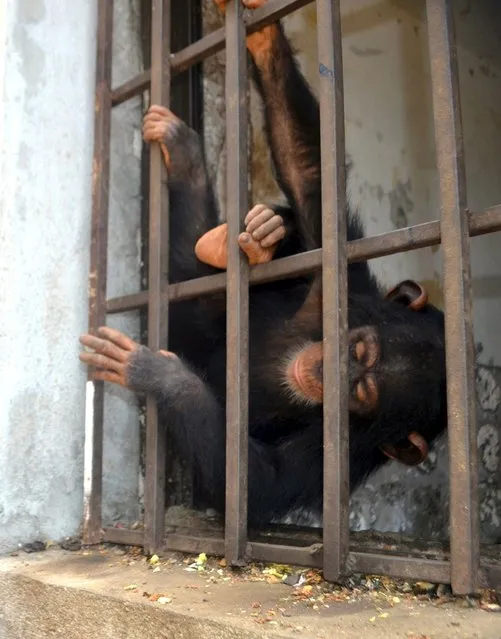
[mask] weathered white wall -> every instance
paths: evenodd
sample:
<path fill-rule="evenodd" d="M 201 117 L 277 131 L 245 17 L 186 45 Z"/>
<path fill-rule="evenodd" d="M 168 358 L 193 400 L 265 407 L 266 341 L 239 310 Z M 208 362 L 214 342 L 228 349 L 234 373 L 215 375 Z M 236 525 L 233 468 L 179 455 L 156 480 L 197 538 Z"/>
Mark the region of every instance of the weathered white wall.
<path fill-rule="evenodd" d="M 85 373 L 78 360 L 78 335 L 86 329 L 92 144 L 96 14 L 94 0 L 55 2 L 47 0 L 1 0 L 0 5 L 0 387 L 0 551 L 34 538 L 55 538 L 77 532 L 80 523 L 82 504 L 82 465 Z"/>
<path fill-rule="evenodd" d="M 0 0 L 0 318 L 0 551 L 34 539 L 55 539 L 78 532 L 82 513 L 84 416 L 86 371 L 78 359 L 78 336 L 87 330 L 87 290 L 91 205 L 91 173 L 93 138 L 96 1 Z M 141 104 L 136 99 L 114 111 L 112 125 L 110 213 L 109 296 L 139 291 L 139 176 Z M 105 408 L 104 522 L 137 518 L 139 510 L 138 495 L 139 455 L 138 412 L 131 395 L 107 388 Z M 116 1 L 113 82 L 120 83 L 141 69 L 137 4 L 135 0 Z M 136 337 L 138 333 L 138 318 L 132 313 L 109 322 Z"/>

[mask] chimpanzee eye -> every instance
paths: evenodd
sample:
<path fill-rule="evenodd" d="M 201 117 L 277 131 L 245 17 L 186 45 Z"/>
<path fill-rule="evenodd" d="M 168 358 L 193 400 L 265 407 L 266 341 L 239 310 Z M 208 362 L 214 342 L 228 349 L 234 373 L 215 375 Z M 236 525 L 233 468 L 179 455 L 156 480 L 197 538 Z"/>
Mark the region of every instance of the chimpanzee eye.
<path fill-rule="evenodd" d="M 352 393 L 360 409 L 364 412 L 371 412 L 377 408 L 379 398 L 379 394 L 375 376 L 371 374 L 368 374 L 358 381 L 353 388 Z"/>
<path fill-rule="evenodd" d="M 360 403 L 365 404 L 367 403 L 367 389 L 364 380 L 360 380 L 356 385 L 355 389 L 355 393 L 357 398 Z"/>
<path fill-rule="evenodd" d="M 360 362 L 366 353 L 366 346 L 364 341 L 362 340 L 361 340 L 356 343 L 355 349 L 356 359 Z"/>

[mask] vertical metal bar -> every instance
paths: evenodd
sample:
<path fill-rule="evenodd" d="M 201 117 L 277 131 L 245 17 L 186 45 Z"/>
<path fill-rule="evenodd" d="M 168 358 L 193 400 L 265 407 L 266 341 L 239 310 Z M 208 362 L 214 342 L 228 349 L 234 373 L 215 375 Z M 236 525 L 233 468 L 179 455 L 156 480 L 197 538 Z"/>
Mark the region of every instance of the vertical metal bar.
<path fill-rule="evenodd" d="M 99 0 L 96 66 L 94 144 L 92 179 L 92 209 L 89 287 L 89 332 L 95 333 L 98 327 L 105 323 L 107 262 L 110 149 L 112 45 L 113 27 L 113 2 L 108 0 Z M 83 540 L 87 544 L 99 543 L 101 539 L 102 493 L 104 382 L 92 381 L 90 372 L 86 393 L 84 476 L 84 495 Z"/>
<path fill-rule="evenodd" d="M 444 288 L 449 450 L 450 474 L 451 582 L 455 593 L 464 594 L 475 592 L 478 582 L 479 550 L 479 529 L 475 394 L 475 355 L 473 337 L 471 281 L 465 171 L 458 84 L 457 55 L 453 24 L 452 3 L 446 0 L 427 0 L 427 14 L 436 143 L 440 188 L 441 232 L 444 261 Z"/>
<path fill-rule="evenodd" d="M 149 232 L 149 280 L 148 303 L 148 347 L 154 351 L 167 347 L 168 325 L 168 302 L 164 293 L 168 286 L 168 251 L 169 247 L 168 198 L 165 170 L 159 145 L 152 145 L 150 152 L 150 209 Z M 147 552 L 154 552 L 162 547 L 165 523 L 165 476 L 166 444 L 165 429 L 159 427 L 157 407 L 154 397 L 148 396 L 147 401 L 146 457 L 145 490 L 144 496 L 145 508 L 145 548 Z M 170 0 L 153 0 L 152 5 L 151 103 L 169 106 L 170 92 Z"/>
<path fill-rule="evenodd" d="M 323 514 L 324 572 L 326 579 L 335 580 L 344 572 L 348 555 L 349 535 L 349 454 L 347 369 L 348 363 L 347 324 L 347 247 L 345 142 L 341 23 L 339 0 L 317 0 L 317 28 L 320 80 L 319 92 L 321 123 L 322 219 L 323 343 L 323 384 L 328 393 L 324 393 L 324 455 Z"/>
<path fill-rule="evenodd" d="M 226 9 L 226 129 L 227 153 L 227 202 L 226 206 L 228 229 L 227 303 L 227 389 L 226 418 L 227 422 L 225 553 L 228 563 L 236 565 L 244 558 L 247 539 L 248 436 L 248 263 L 238 247 L 237 239 L 248 208 L 247 114 L 247 56 L 241 4 L 240 0 L 231 0 Z"/>

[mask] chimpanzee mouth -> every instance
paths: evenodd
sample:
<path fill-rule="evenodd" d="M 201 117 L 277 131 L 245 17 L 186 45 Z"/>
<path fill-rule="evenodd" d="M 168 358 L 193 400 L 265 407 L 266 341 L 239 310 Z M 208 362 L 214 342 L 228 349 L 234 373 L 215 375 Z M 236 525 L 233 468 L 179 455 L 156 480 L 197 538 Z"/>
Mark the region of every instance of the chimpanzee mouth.
<path fill-rule="evenodd" d="M 285 384 L 295 399 L 311 404 L 321 404 L 323 399 L 323 390 L 322 377 L 317 374 L 321 371 L 322 355 L 322 345 L 319 341 L 315 343 L 311 343 L 290 355 L 285 374 Z"/>

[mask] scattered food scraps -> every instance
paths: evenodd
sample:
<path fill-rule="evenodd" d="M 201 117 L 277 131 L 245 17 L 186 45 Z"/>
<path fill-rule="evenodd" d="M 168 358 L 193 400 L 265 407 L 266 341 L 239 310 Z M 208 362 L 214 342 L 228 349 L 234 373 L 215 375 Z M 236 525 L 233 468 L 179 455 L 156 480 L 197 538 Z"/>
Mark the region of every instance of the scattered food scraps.
<path fill-rule="evenodd" d="M 153 566 L 159 563 L 159 557 L 155 554 L 151 556 L 149 560 L 149 565 Z"/>

